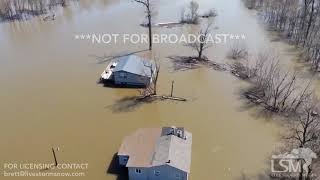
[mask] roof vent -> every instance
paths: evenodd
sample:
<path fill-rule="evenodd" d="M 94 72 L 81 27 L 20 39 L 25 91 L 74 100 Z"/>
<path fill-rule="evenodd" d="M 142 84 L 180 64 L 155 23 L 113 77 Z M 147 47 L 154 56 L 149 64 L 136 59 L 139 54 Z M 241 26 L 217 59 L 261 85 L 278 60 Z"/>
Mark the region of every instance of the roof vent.
<path fill-rule="evenodd" d="M 184 128 L 176 128 L 175 130 L 175 134 L 174 135 L 182 139 L 186 139 L 185 138 Z"/>
<path fill-rule="evenodd" d="M 183 138 L 183 131 L 179 129 L 177 129 L 176 133 L 179 138 Z"/>
<path fill-rule="evenodd" d="M 164 127 L 162 130 L 162 136 L 166 136 L 173 135 L 182 139 L 186 139 L 185 136 L 184 128 L 170 127 Z"/>

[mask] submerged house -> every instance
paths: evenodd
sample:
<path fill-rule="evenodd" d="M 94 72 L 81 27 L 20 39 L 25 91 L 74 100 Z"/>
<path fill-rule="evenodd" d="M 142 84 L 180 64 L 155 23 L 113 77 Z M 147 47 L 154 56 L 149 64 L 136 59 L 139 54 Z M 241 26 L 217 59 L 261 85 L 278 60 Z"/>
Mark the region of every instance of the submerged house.
<path fill-rule="evenodd" d="M 145 87 L 152 83 L 152 78 L 154 74 L 156 71 L 156 66 L 152 63 L 150 61 L 146 60 L 134 55 L 132 55 L 128 56 L 122 57 L 115 61 L 110 63 L 106 69 L 101 75 L 101 80 L 106 81 L 112 82 L 116 85 L 127 86 L 132 86 Z"/>
<path fill-rule="evenodd" d="M 192 134 L 186 131 L 182 128 L 168 127 L 162 128 L 148 128 L 140 129 L 125 138 L 118 152 L 119 164 L 128 168 L 129 180 L 188 180 L 190 171 L 192 142 Z"/>

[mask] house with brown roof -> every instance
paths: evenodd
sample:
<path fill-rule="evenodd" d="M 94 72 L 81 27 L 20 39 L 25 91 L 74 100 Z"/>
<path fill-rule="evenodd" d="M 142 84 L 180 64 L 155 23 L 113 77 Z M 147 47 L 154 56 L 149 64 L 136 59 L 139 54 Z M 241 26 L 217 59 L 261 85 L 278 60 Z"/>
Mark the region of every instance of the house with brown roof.
<path fill-rule="evenodd" d="M 188 180 L 191 164 L 192 134 L 184 130 L 184 128 L 168 127 L 161 128 L 147 128 L 139 129 L 129 136 L 125 137 L 118 153 L 119 164 L 128 168 L 129 178 L 131 180 Z"/>

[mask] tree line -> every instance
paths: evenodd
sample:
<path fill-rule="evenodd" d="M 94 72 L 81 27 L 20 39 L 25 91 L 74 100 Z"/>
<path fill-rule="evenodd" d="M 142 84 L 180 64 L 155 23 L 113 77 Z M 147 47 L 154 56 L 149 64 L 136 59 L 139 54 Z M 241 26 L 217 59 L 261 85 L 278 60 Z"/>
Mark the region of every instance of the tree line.
<path fill-rule="evenodd" d="M 49 10 L 53 9 L 55 7 L 60 6 L 64 7 L 66 6 L 68 1 L 72 1 L 70 0 L 4 0 L 0 2 L 0 19 L 4 21 L 8 21 L 21 20 L 26 18 L 30 16 L 38 16 L 44 14 Z"/>
<path fill-rule="evenodd" d="M 312 89 L 312 79 L 304 82 L 300 79 L 298 79 L 298 73 L 289 71 L 280 65 L 278 56 L 271 52 L 264 52 L 253 56 L 252 62 L 245 58 L 239 59 L 231 65 L 231 72 L 239 78 L 247 80 L 251 85 L 250 87 L 245 89 L 243 93 L 244 97 L 252 103 L 264 108 L 268 111 L 278 115 L 282 115 L 288 120 L 289 132 L 285 137 L 288 144 L 288 148 L 311 148 L 316 154 L 320 155 L 320 102 Z M 316 161 L 308 167 L 308 172 L 304 172 L 301 166 L 301 170 L 298 176 L 299 180 L 312 180 L 312 173 L 316 171 L 320 161 Z M 302 164 L 304 164 L 303 159 L 301 159 Z"/>
<path fill-rule="evenodd" d="M 303 50 L 302 57 L 304 61 L 308 62 L 311 66 L 313 71 L 320 71 L 320 4 L 320 0 L 245 0 L 245 3 L 248 8 L 253 8 L 258 9 L 261 13 L 264 20 L 275 30 L 284 34 L 287 39 L 292 43 Z"/>

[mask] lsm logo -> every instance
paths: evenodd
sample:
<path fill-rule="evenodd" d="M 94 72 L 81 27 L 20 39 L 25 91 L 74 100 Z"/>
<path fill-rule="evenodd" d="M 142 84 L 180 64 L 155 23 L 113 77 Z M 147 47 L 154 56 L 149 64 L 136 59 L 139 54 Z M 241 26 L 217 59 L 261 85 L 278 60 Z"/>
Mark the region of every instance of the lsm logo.
<path fill-rule="evenodd" d="M 283 154 L 276 155 L 272 155 L 271 166 L 272 177 L 296 177 L 301 175 L 306 176 L 317 176 L 314 174 L 310 174 L 309 172 L 309 168 L 312 164 L 312 160 L 317 158 L 317 155 L 311 149 L 307 148 L 299 148 L 297 149 L 293 149 L 289 154 L 288 152 Z"/>

